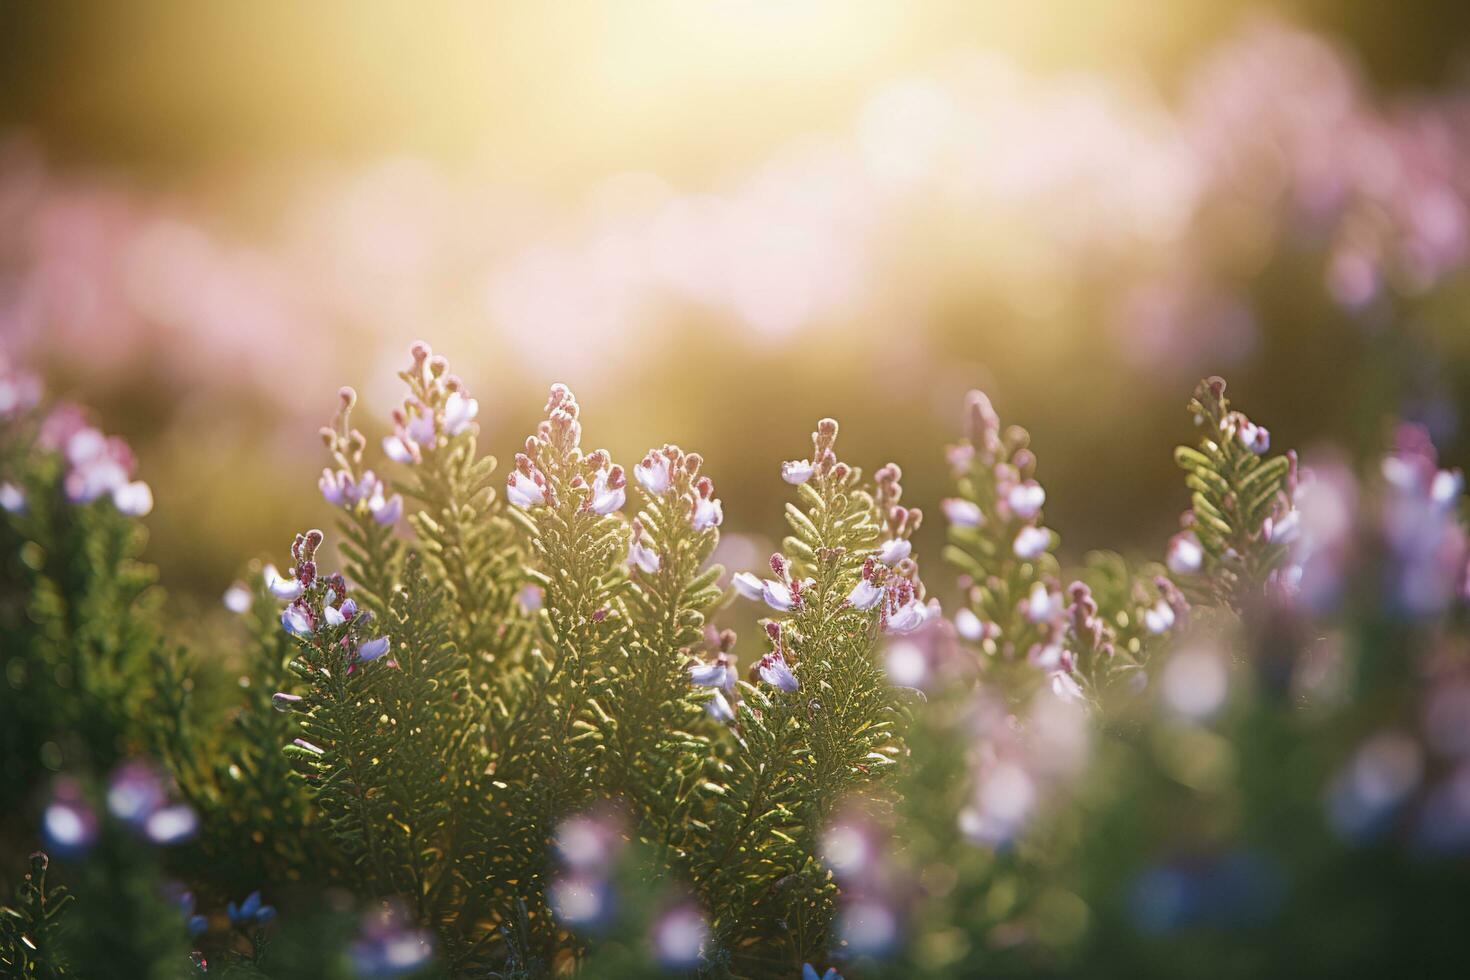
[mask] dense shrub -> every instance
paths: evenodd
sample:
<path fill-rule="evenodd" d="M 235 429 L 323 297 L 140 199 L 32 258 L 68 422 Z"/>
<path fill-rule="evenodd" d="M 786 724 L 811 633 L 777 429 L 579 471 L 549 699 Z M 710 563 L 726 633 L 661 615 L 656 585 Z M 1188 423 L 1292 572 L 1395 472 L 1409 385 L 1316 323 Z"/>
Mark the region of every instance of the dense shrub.
<path fill-rule="evenodd" d="M 978 391 L 964 404 L 963 439 L 947 450 L 955 494 L 942 502 L 959 601 L 947 612 L 925 587 L 911 540 L 924 515 L 905 499 L 897 465 L 865 472 L 838 455 L 838 423 L 818 421 L 810 451 L 785 464 L 787 538 L 761 573 L 714 564 L 724 510 L 702 456 L 667 444 L 627 469 L 584 445 L 581 406 L 565 386 L 552 386 L 543 420 L 504 470 L 476 444 L 478 404 L 442 358 L 417 344 L 380 458 L 351 420 L 357 395 L 344 388 L 319 489 L 340 511 L 335 531 L 307 530 L 225 595 L 239 628 L 201 642 L 175 620 L 139 559 L 152 498 L 126 451 L 65 405 L 42 410 L 36 385 L 8 372 L 0 457 L 5 861 L 19 883 L 0 921 L 0 964 L 16 976 L 502 976 L 780 976 L 1177 975 L 1451 974 L 1467 960 L 1453 928 L 1470 840 L 1470 672 L 1464 635 L 1466 554 L 1460 473 L 1441 469 L 1423 432 L 1404 427 L 1376 473 L 1359 476 L 1330 458 L 1313 470 L 1271 450 L 1268 430 L 1229 405 L 1221 379 L 1202 381 L 1189 404 L 1200 438 L 1176 451 L 1189 500 L 1180 531 L 1151 563 L 1099 552 L 1067 571 L 1044 519 L 1043 462 Z M 757 635 L 741 639 L 718 625 L 734 601 L 760 605 Z"/>

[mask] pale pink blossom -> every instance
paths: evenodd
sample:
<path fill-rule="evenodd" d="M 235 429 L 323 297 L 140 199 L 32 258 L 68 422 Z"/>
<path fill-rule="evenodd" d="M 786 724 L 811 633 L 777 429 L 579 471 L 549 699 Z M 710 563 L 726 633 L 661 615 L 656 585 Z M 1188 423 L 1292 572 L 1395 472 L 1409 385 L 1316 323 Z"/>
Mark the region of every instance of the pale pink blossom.
<path fill-rule="evenodd" d="M 585 503 L 586 508 L 600 515 L 607 516 L 619 510 L 626 502 L 625 479 L 623 468 L 617 464 L 597 470 Z"/>
<path fill-rule="evenodd" d="M 790 586 L 784 583 L 772 580 L 763 580 L 761 598 L 774 610 L 783 612 L 793 610 L 799 603 L 799 594 Z"/>
<path fill-rule="evenodd" d="M 700 531 L 719 526 L 723 520 L 722 505 L 720 499 L 698 496 L 695 501 L 691 522 L 694 529 Z"/>
<path fill-rule="evenodd" d="M 1204 551 L 1195 532 L 1186 530 L 1177 534 L 1170 540 L 1166 557 L 1166 564 L 1170 571 L 1177 575 L 1190 575 L 1199 572 L 1203 565 Z"/>
<path fill-rule="evenodd" d="M 941 502 L 942 509 L 949 523 L 956 527 L 978 527 L 983 521 L 983 514 L 977 503 L 960 498 L 947 498 Z"/>
<path fill-rule="evenodd" d="M 1018 533 L 1013 543 L 1013 549 L 1016 556 L 1024 560 L 1033 560 L 1045 553 L 1051 542 L 1050 532 L 1046 529 L 1033 526 L 1025 526 Z"/>
<path fill-rule="evenodd" d="M 390 639 L 385 636 L 381 636 L 361 643 L 357 649 L 358 662 L 370 662 L 379 658 L 388 652 L 390 648 Z"/>
<path fill-rule="evenodd" d="M 901 635 L 913 632 L 921 627 L 929 618 L 929 608 L 915 596 L 904 602 L 888 613 L 884 626 L 886 633 Z"/>
<path fill-rule="evenodd" d="M 721 690 L 716 690 L 712 698 L 705 702 L 705 710 L 715 720 L 723 722 L 731 722 L 735 720 L 735 713 L 729 701 Z"/>
<path fill-rule="evenodd" d="M 350 478 L 346 472 L 341 470 L 334 471 L 329 468 L 324 468 L 318 483 L 319 488 L 325 500 L 331 505 L 340 506 L 346 502 Z"/>
<path fill-rule="evenodd" d="M 376 522 L 385 526 L 396 524 L 403 514 L 403 500 L 401 495 L 396 493 L 385 500 L 380 486 L 368 503 L 369 511 Z"/>
<path fill-rule="evenodd" d="M 459 435 L 468 428 L 478 414 L 479 406 L 477 400 L 469 397 L 459 391 L 453 391 L 448 395 L 443 407 L 443 421 L 445 434 L 452 437 Z"/>
<path fill-rule="evenodd" d="M 650 451 L 634 468 L 633 472 L 638 482 L 649 494 L 658 495 L 668 490 L 672 483 L 672 460 L 660 451 Z"/>
<path fill-rule="evenodd" d="M 385 437 L 382 444 L 385 455 L 395 462 L 406 464 L 416 463 L 420 457 L 418 445 L 401 433 Z"/>
<path fill-rule="evenodd" d="M 884 598 L 884 590 L 881 586 L 875 585 L 869 578 L 864 577 L 853 587 L 846 600 L 847 604 L 858 610 L 869 610 L 876 606 Z"/>
<path fill-rule="evenodd" d="M 661 568 L 661 559 L 657 552 L 642 542 L 641 528 L 635 527 L 629 543 L 629 549 L 626 561 L 630 565 L 636 567 L 646 574 L 656 573 Z"/>
<path fill-rule="evenodd" d="M 1036 581 L 1032 586 L 1026 601 L 1025 617 L 1031 622 L 1037 624 L 1051 620 L 1059 608 L 1058 598 L 1049 591 L 1045 584 Z"/>
<path fill-rule="evenodd" d="M 253 598 L 247 587 L 239 581 L 231 585 L 223 594 L 222 601 L 226 609 L 235 614 L 241 615 L 249 611 L 253 602 Z"/>
<path fill-rule="evenodd" d="M 524 509 L 545 504 L 547 501 L 544 477 L 540 474 L 539 470 L 517 468 L 508 476 L 506 495 L 509 502 L 513 505 Z"/>
<path fill-rule="evenodd" d="M 1066 671 L 1059 670 L 1054 672 L 1050 675 L 1050 685 L 1053 692 L 1058 698 L 1066 702 L 1075 702 L 1084 699 L 1084 694 L 1080 686 L 1072 675 Z"/>
<path fill-rule="evenodd" d="M 27 509 L 27 503 L 24 491 L 18 485 L 8 482 L 0 482 L 0 508 L 11 514 L 24 514 Z"/>
<path fill-rule="evenodd" d="M 1039 513 L 1045 501 L 1045 490 L 1035 480 L 1028 480 L 1012 488 L 1007 495 L 1007 501 L 1012 512 L 1021 520 L 1029 520 Z"/>
<path fill-rule="evenodd" d="M 972 642 L 980 640 L 984 633 L 984 625 L 976 614 L 967 607 L 963 607 L 955 613 L 954 622 L 956 630 L 961 637 Z"/>
<path fill-rule="evenodd" d="M 884 541 L 878 548 L 877 555 L 879 561 L 891 566 L 908 557 L 912 551 L 912 544 L 908 539 L 895 538 Z"/>
<path fill-rule="evenodd" d="M 783 480 L 789 484 L 796 485 L 806 483 L 815 472 L 815 465 L 809 460 L 803 459 L 801 460 L 787 461 L 782 463 L 781 470 Z"/>
<path fill-rule="evenodd" d="M 1143 612 L 1143 619 L 1146 630 L 1150 633 L 1156 635 L 1163 634 L 1173 627 L 1176 617 L 1173 607 L 1166 600 L 1161 598 L 1151 607 Z"/>
<path fill-rule="evenodd" d="M 284 578 L 273 564 L 267 564 L 262 571 L 264 583 L 273 596 L 280 600 L 291 601 L 299 597 L 304 590 L 301 582 L 296 577 Z"/>
<path fill-rule="evenodd" d="M 709 687 L 733 691 L 736 679 L 734 660 L 730 654 L 722 652 L 716 654 L 712 662 L 699 662 L 689 668 L 691 681 L 695 686 Z"/>
<path fill-rule="evenodd" d="M 752 573 L 746 572 L 735 573 L 732 579 L 732 584 L 738 594 L 747 599 L 758 601 L 762 600 L 764 592 L 764 583 L 762 579 Z"/>
<path fill-rule="evenodd" d="M 1237 432 L 1237 437 L 1243 447 L 1258 455 L 1262 455 L 1269 450 L 1270 442 L 1270 433 L 1264 426 L 1259 426 L 1242 417 Z"/>
<path fill-rule="evenodd" d="M 119 512 L 129 516 L 142 517 L 151 512 L 153 505 L 153 498 L 151 489 L 147 483 L 140 481 L 133 481 L 114 488 L 111 493 L 113 503 Z"/>
<path fill-rule="evenodd" d="M 764 682 L 786 693 L 792 693 L 799 689 L 800 683 L 788 666 L 782 654 L 778 650 L 764 655 L 757 665 L 757 673 Z"/>

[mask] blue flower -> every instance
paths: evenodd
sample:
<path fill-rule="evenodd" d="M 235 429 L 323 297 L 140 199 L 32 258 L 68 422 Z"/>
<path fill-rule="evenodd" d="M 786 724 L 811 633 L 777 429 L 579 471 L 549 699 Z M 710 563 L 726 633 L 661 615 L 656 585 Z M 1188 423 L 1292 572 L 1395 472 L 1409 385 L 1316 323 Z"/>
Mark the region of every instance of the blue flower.
<path fill-rule="evenodd" d="M 252 926 L 262 926 L 270 922 L 275 916 L 276 911 L 273 906 L 262 904 L 261 895 L 258 890 L 253 892 L 238 906 L 233 902 L 228 903 L 227 911 L 232 926 L 239 929 L 246 929 Z"/>
<path fill-rule="evenodd" d="M 825 973 L 819 975 L 814 967 L 809 963 L 803 965 L 802 976 L 802 980 L 844 980 L 837 972 L 835 968 L 828 968 Z"/>
<path fill-rule="evenodd" d="M 370 662 L 387 653 L 390 647 L 390 642 L 387 636 L 380 636 L 364 642 L 358 648 L 358 658 L 360 662 Z"/>
<path fill-rule="evenodd" d="M 195 913 L 195 900 L 192 892 L 184 892 L 179 899 L 181 913 L 184 918 L 188 934 L 191 939 L 197 938 L 208 931 L 208 920 L 206 916 Z"/>

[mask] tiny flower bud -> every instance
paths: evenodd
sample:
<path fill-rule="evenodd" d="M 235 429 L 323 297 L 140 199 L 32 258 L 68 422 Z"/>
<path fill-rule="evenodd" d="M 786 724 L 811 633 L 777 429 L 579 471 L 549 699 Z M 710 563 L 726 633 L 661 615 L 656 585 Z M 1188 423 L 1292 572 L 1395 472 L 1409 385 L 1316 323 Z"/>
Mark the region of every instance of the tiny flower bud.
<path fill-rule="evenodd" d="M 288 712 L 294 710 L 295 706 L 304 700 L 301 696 L 283 692 L 278 692 L 272 695 L 272 704 L 275 709 L 282 712 Z"/>

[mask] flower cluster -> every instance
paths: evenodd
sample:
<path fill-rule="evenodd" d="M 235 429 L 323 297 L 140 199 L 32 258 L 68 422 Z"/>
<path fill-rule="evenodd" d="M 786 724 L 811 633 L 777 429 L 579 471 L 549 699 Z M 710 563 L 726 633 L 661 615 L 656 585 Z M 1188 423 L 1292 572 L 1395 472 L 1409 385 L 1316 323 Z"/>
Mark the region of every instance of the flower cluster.
<path fill-rule="evenodd" d="M 1267 459 L 1271 439 L 1266 429 L 1230 407 L 1223 378 L 1211 377 L 1197 385 L 1189 409 L 1202 433 L 1198 448 L 1179 447 L 1175 459 L 1189 475 L 1190 506 L 1181 517 L 1182 530 L 1169 541 L 1165 563 L 1179 586 L 1195 597 L 1207 597 L 1236 608 L 1255 602 L 1265 594 L 1287 595 L 1296 589 L 1301 572 L 1290 564 L 1290 549 L 1299 534 L 1301 517 L 1295 502 L 1299 476 L 1295 451 Z"/>
<path fill-rule="evenodd" d="M 552 909 L 561 922 L 577 928 L 594 929 L 605 922 L 612 911 L 611 876 L 614 866 L 624 847 L 626 830 L 616 813 L 607 809 L 567 817 L 556 828 L 554 842 L 562 873 L 549 885 L 548 896 Z"/>
<path fill-rule="evenodd" d="M 972 785 L 969 801 L 958 816 L 960 831 L 973 842 L 994 847 L 1012 842 L 1048 798 L 1060 792 L 1084 772 L 1090 753 L 1090 732 L 1085 715 L 1078 704 L 1040 692 L 1021 715 L 989 693 L 977 695 L 970 707 Z"/>
<path fill-rule="evenodd" d="M 252 891 L 239 905 L 232 901 L 227 904 L 227 915 L 232 927 L 239 930 L 248 932 L 267 924 L 275 918 L 276 910 L 273 906 L 263 903 L 260 891 Z"/>
<path fill-rule="evenodd" d="M 87 421 L 86 415 L 79 406 L 63 403 L 54 407 L 40 423 L 35 445 L 43 451 L 60 453 L 65 464 L 62 489 L 67 499 L 74 504 L 87 504 L 107 496 L 119 512 L 129 516 L 146 516 L 153 508 L 152 490 L 146 482 L 134 479 L 137 466 L 135 457 L 128 443 L 119 436 L 108 436 Z M 40 403 L 43 389 L 34 375 L 7 367 L 4 357 L 0 354 L 0 421 L 31 411 Z M 0 480 L 0 508 L 11 513 L 23 513 L 28 506 L 24 490 L 14 480 Z"/>
<path fill-rule="evenodd" d="M 716 630 L 712 625 L 705 629 L 707 642 L 713 652 L 709 659 L 696 659 L 688 669 L 692 683 L 697 687 L 713 689 L 713 695 L 705 704 L 706 713 L 718 721 L 731 723 L 735 718 L 734 706 L 738 699 L 737 685 L 738 673 L 733 649 L 737 639 L 733 630 Z"/>
<path fill-rule="evenodd" d="M 607 451 L 600 449 L 583 455 L 580 445 L 581 437 L 580 408 L 573 393 L 565 385 L 557 384 L 552 387 L 545 409 L 548 418 L 539 423 L 537 433 L 527 439 L 524 451 L 515 455 L 515 468 L 507 479 L 506 497 L 514 506 L 524 509 L 559 505 L 558 488 L 580 500 L 581 509 L 604 517 L 619 512 L 626 502 L 626 477 L 622 466 L 613 464 Z"/>
<path fill-rule="evenodd" d="M 414 974 L 431 962 L 434 950 L 433 936 L 428 930 L 417 928 L 408 913 L 390 901 L 363 915 L 358 933 L 349 948 L 348 953 L 354 976 L 370 980 L 388 980 Z"/>
<path fill-rule="evenodd" d="M 43 392 L 43 387 L 38 376 L 11 365 L 4 351 L 0 351 L 0 421 L 31 410 L 40 402 Z"/>
<path fill-rule="evenodd" d="M 1053 553 L 1057 536 L 1042 524 L 1045 490 L 1035 478 L 1036 459 L 1026 430 L 1014 425 L 1003 430 L 989 398 L 977 390 L 966 397 L 966 440 L 948 448 L 947 457 L 962 494 L 945 502 L 952 544 L 945 554 L 959 569 L 968 604 L 954 615 L 955 632 L 987 654 L 986 670 L 1010 670 L 1009 664 L 1026 663 L 1041 673 L 1057 697 L 1067 700 L 1093 699 L 1102 687 L 1136 671 L 1149 644 L 1176 630 L 1183 622 L 1189 606 L 1180 590 L 1162 574 L 1137 575 L 1120 559 L 1098 554 L 1076 579 L 1067 582 Z M 1108 608 L 1103 610 L 1094 586 L 1106 585 Z M 1022 680 L 1016 691 L 1023 694 L 1031 686 Z"/>
<path fill-rule="evenodd" d="M 383 439 L 384 454 L 398 463 L 412 464 L 420 462 L 425 454 L 437 451 L 445 441 L 459 435 L 469 429 L 478 413 L 478 401 L 470 396 L 459 377 L 449 373 L 447 358 L 433 354 L 428 344 L 420 341 L 411 347 L 413 363 L 409 369 L 399 373 L 410 389 L 404 401 L 393 413 L 394 433 Z"/>
<path fill-rule="evenodd" d="M 819 854 L 842 889 L 835 931 L 844 953 L 851 956 L 881 957 L 891 952 L 901 933 L 904 896 L 911 886 L 890 858 L 897 843 L 892 836 L 892 829 L 866 810 L 851 803 L 824 827 L 819 844 Z M 803 975 L 818 976 L 814 968 L 806 967 Z M 835 975 L 835 968 L 828 971 L 828 975 Z"/>
<path fill-rule="evenodd" d="M 346 581 L 340 573 L 318 576 L 316 555 L 325 537 L 321 531 L 314 529 L 295 536 L 291 549 L 293 564 L 286 575 L 281 575 L 271 564 L 265 567 L 263 574 L 268 590 L 279 599 L 287 601 L 279 619 L 286 633 L 305 639 L 319 633 L 332 636 L 347 654 L 350 665 L 372 662 L 388 652 L 390 642 L 386 636 L 366 637 L 374 617 L 371 612 L 359 609 L 356 601 L 349 595 Z M 277 696 L 277 706 L 288 710 L 293 695 L 281 694 Z"/>
<path fill-rule="evenodd" d="M 750 667 L 750 678 L 752 682 L 759 680 L 776 690 L 786 693 L 793 693 L 800 689 L 800 683 L 788 664 L 788 652 L 783 640 L 782 630 L 779 623 L 770 620 L 766 624 L 766 631 L 773 647 Z"/>
<path fill-rule="evenodd" d="M 939 616 L 938 601 L 926 599 L 909 539 L 922 523 L 922 511 L 902 505 L 901 469 L 891 462 L 875 472 L 867 517 L 875 527 L 872 548 L 857 557 L 855 580 L 841 592 L 839 607 L 861 613 L 876 611 L 880 630 L 891 635 L 911 634 Z M 808 595 L 826 590 L 815 575 L 797 573 L 798 563 L 779 552 L 772 555 L 768 564 L 774 577 L 767 580 L 747 571 L 734 574 L 731 585 L 740 597 L 762 602 L 774 612 L 793 615 L 792 622 L 767 621 L 765 630 L 773 648 L 749 668 L 752 681 L 760 680 L 780 691 L 795 692 L 801 685 L 791 667 L 797 659 L 787 636 L 802 632 L 793 620 L 813 613 Z M 839 427 L 834 419 L 822 419 L 813 433 L 812 457 L 782 463 L 782 480 L 798 488 L 802 501 L 820 512 L 827 510 L 829 496 L 848 492 L 860 474 L 838 458 L 834 447 Z M 788 540 L 788 549 L 801 555 L 801 567 L 821 566 L 820 528 L 810 519 L 792 515 L 790 519 L 798 534 Z M 819 600 L 816 615 L 825 603 Z"/>
<path fill-rule="evenodd" d="M 1399 428 L 1392 452 L 1384 458 L 1381 468 L 1384 490 L 1379 519 L 1382 538 L 1390 557 L 1396 599 L 1401 608 L 1419 616 L 1441 612 L 1465 597 L 1467 584 L 1466 563 L 1470 548 L 1458 511 L 1466 488 L 1461 470 L 1439 468 L 1436 450 L 1423 427 L 1408 425 Z"/>
<path fill-rule="evenodd" d="M 1070 673 L 1076 664 L 1063 646 L 1067 626 L 1066 603 L 1060 591 L 1058 566 L 1051 552 L 1055 536 L 1041 524 L 1045 491 L 1035 478 L 1036 461 L 1025 430 L 1015 425 L 1004 431 L 989 398 L 981 391 L 971 391 L 965 401 L 966 440 L 947 448 L 946 455 L 961 495 L 943 502 L 953 544 L 946 554 L 962 571 L 961 583 L 969 603 L 955 615 L 955 627 L 960 636 L 1007 662 L 1022 657 L 1050 672 Z"/>
<path fill-rule="evenodd" d="M 324 469 L 318 485 L 325 500 L 330 504 L 350 510 L 364 511 L 380 525 L 395 525 L 403 514 L 402 494 L 390 493 L 388 485 L 370 469 L 363 468 L 363 455 L 367 440 L 360 431 L 350 426 L 350 414 L 356 403 L 356 392 L 351 387 L 344 387 L 339 391 L 340 407 L 334 425 L 320 430 L 323 439 L 337 466 Z"/>
<path fill-rule="evenodd" d="M 194 836 L 200 823 L 193 807 L 176 799 L 174 789 L 164 774 L 153 764 L 138 758 L 121 762 L 113 771 L 108 781 L 105 796 L 106 810 L 126 828 L 153 844 L 165 846 L 181 843 Z M 61 776 L 52 787 L 52 796 L 42 816 L 42 827 L 48 847 L 62 855 L 84 855 L 96 841 L 100 827 L 98 814 L 83 786 L 73 779 Z"/>
<path fill-rule="evenodd" d="M 770 557 L 769 566 L 776 577 L 772 579 L 762 579 L 752 573 L 746 572 L 737 573 L 732 579 L 732 584 L 738 594 L 753 601 L 762 601 L 775 612 L 788 612 L 801 607 L 803 588 L 810 588 L 816 581 L 810 577 L 800 580 L 793 577 L 790 564 L 783 554 L 775 553 Z M 872 602 L 865 608 L 871 608 Z"/>
<path fill-rule="evenodd" d="M 634 468 L 634 476 L 648 494 L 658 497 L 671 496 L 687 509 L 689 524 L 697 531 L 703 531 L 720 526 L 724 520 L 722 502 L 714 496 L 713 480 L 699 474 L 704 461 L 699 453 L 686 453 L 675 445 L 667 444 L 660 449 L 651 449 Z"/>

